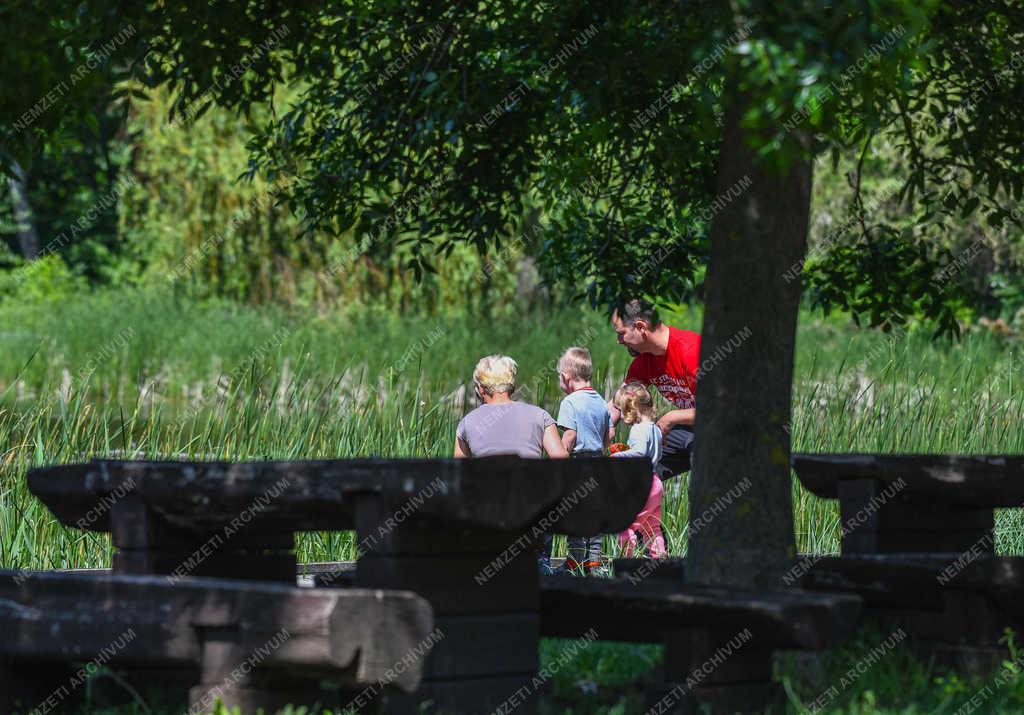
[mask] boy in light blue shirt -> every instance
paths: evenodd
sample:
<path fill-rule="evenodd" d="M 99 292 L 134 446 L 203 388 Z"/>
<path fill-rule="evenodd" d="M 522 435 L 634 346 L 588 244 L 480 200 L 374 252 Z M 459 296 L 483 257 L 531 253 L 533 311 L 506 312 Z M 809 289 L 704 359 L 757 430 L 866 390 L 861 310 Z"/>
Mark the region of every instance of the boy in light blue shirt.
<path fill-rule="evenodd" d="M 562 441 L 571 458 L 602 457 L 610 439 L 610 415 L 606 401 L 591 387 L 592 359 L 588 349 L 580 347 L 571 347 L 564 352 L 558 362 L 561 389 L 567 395 L 560 404 L 556 424 L 563 430 Z M 569 554 L 561 570 L 568 573 L 587 575 L 603 566 L 601 561 L 602 535 L 586 537 L 569 537 Z M 550 537 L 545 551 L 550 559 Z"/>

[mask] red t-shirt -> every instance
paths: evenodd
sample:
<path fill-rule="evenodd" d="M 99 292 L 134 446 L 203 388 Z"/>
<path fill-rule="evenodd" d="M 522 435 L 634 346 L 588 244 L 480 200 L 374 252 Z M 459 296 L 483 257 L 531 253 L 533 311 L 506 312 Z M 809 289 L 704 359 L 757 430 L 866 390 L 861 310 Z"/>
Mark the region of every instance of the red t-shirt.
<path fill-rule="evenodd" d="M 694 408 L 699 359 L 700 335 L 696 332 L 678 329 L 670 326 L 667 350 L 665 355 L 641 354 L 634 359 L 627 372 L 625 382 L 636 381 L 646 385 L 654 384 L 663 397 L 680 409 Z"/>

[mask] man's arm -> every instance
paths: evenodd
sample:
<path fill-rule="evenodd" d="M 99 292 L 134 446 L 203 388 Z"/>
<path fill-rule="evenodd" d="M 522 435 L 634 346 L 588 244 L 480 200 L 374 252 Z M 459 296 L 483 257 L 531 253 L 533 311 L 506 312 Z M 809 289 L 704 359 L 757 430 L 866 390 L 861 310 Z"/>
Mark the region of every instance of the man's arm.
<path fill-rule="evenodd" d="M 695 408 L 690 408 L 686 409 L 678 409 L 670 410 L 660 417 L 657 423 L 664 436 L 673 427 L 678 425 L 691 426 L 695 423 L 695 418 L 696 412 Z"/>
<path fill-rule="evenodd" d="M 470 451 L 468 445 L 460 437 L 456 437 L 453 456 L 456 458 L 465 458 L 470 456 Z"/>

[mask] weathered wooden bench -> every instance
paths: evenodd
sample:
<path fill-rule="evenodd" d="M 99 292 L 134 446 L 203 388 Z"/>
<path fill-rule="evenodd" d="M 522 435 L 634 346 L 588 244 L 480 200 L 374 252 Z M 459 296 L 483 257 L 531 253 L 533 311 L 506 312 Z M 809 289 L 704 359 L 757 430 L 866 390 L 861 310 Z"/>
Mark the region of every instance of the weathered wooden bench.
<path fill-rule="evenodd" d="M 860 617 L 861 598 L 844 594 L 813 593 L 794 589 L 758 592 L 729 588 L 688 585 L 683 582 L 683 560 L 616 559 L 614 579 L 577 579 L 546 576 L 542 590 L 542 635 L 556 637 L 579 637 L 592 627 L 601 639 L 665 644 L 664 681 L 649 692 L 649 711 L 669 713 L 700 712 L 702 707 L 714 713 L 761 713 L 784 700 L 782 688 L 771 679 L 774 652 L 787 649 L 818 650 L 833 647 L 853 635 Z"/>
<path fill-rule="evenodd" d="M 853 593 L 864 597 L 866 615 L 889 630 L 902 627 L 909 636 L 909 643 L 923 658 L 931 660 L 940 666 L 971 673 L 988 673 L 1011 655 L 1002 640 L 1008 627 L 1020 636 L 1024 631 L 1024 557 L 981 556 L 950 572 L 951 561 L 944 556 L 918 555 L 827 557 L 817 559 L 801 578 L 802 587 L 812 590 Z"/>
<path fill-rule="evenodd" d="M 793 575 L 804 588 L 855 593 L 864 597 L 867 615 L 890 626 L 904 625 L 913 646 L 940 664 L 974 672 L 992 669 L 1008 652 L 999 643 L 1007 627 L 1024 634 L 1024 613 L 1018 604 L 1024 595 L 1024 558 L 996 556 L 993 537 L 994 509 L 1024 506 L 1024 456 L 865 455 L 796 454 L 792 464 L 801 483 L 818 497 L 839 500 L 841 520 L 841 556 L 805 556 L 799 561 Z"/>
<path fill-rule="evenodd" d="M 55 711 L 72 705 L 85 690 L 84 675 L 91 667 L 75 668 L 74 663 L 123 667 L 158 678 L 183 670 L 194 680 L 189 696 L 191 713 L 207 713 L 218 700 L 251 713 L 261 706 L 271 713 L 288 703 L 308 703 L 311 696 L 345 703 L 360 693 L 379 707 L 393 692 L 411 693 L 418 687 L 435 632 L 430 605 L 414 593 L 363 589 L 331 590 L 302 589 L 281 584 L 197 578 L 171 583 L 165 577 L 57 573 L 0 571 L 0 690 L 2 712 Z M 318 682 L 326 677 L 338 684 L 339 692 L 323 691 Z M 404 668 L 394 668 L 410 653 L 420 654 Z"/>
<path fill-rule="evenodd" d="M 294 581 L 296 567 L 293 547 L 295 531 L 355 529 L 359 551 L 355 582 L 358 587 L 412 590 L 428 600 L 443 638 L 432 649 L 421 689 L 404 703 L 396 697 L 390 705 L 411 708 L 425 698 L 445 712 L 485 712 L 500 706 L 512 694 L 531 687 L 538 669 L 540 591 L 535 550 L 548 530 L 575 535 L 618 532 L 630 524 L 648 496 L 650 467 L 644 460 L 524 460 L 512 456 L 468 460 L 376 459 L 240 463 L 104 461 L 31 470 L 29 489 L 65 524 L 111 533 L 115 551 L 112 571 L 119 574 L 161 574 L 173 582 L 187 575 Z"/>
<path fill-rule="evenodd" d="M 663 681 L 648 692 L 651 712 L 694 712 L 697 707 L 710 707 L 714 713 L 761 712 L 782 700 L 782 690 L 772 680 L 772 662 L 775 651 L 788 649 L 815 650 L 832 647 L 852 635 L 859 621 L 861 598 L 847 594 L 827 594 L 795 590 L 762 593 L 683 584 L 683 559 L 619 559 L 615 561 L 616 579 L 583 579 L 560 576 L 542 577 L 540 635 L 548 637 L 654 643 L 667 646 Z M 316 564 L 310 571 L 314 585 L 338 588 L 355 584 L 354 575 L 345 562 Z"/>

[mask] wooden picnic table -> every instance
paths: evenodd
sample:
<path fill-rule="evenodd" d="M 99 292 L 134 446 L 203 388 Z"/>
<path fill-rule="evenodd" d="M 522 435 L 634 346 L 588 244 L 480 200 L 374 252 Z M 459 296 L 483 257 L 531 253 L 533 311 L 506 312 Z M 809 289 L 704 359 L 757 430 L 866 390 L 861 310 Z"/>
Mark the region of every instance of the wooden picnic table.
<path fill-rule="evenodd" d="M 960 553 L 979 543 L 992 552 L 993 509 L 1024 506 L 1024 456 L 1011 455 L 835 454 L 793 454 L 792 463 L 801 484 L 820 498 L 840 500 L 841 524 L 849 526 L 842 535 L 842 553 L 846 555 L 886 553 Z"/>
<path fill-rule="evenodd" d="M 995 554 L 994 510 L 1024 506 L 1024 455 L 837 454 L 794 454 L 792 464 L 801 483 L 818 497 L 840 501 L 841 555 L 808 555 L 799 560 L 794 572 L 800 585 L 807 589 L 856 594 L 864 598 L 866 614 L 887 628 L 905 628 L 912 645 L 937 663 L 970 672 L 985 672 L 1010 654 L 1001 642 L 1006 627 L 1024 633 L 1024 558 Z"/>
<path fill-rule="evenodd" d="M 167 551 L 183 551 L 203 543 L 200 539 L 229 531 L 230 547 L 264 543 L 272 549 L 282 549 L 282 537 L 301 531 L 358 530 L 381 516 L 383 530 L 359 534 L 360 542 L 373 546 L 410 524 L 443 525 L 448 528 L 486 533 L 522 531 L 567 501 L 570 505 L 557 514 L 557 532 L 576 535 L 619 531 L 643 505 L 636 493 L 651 478 L 645 460 L 530 460 L 508 456 L 477 459 L 365 459 L 247 462 L 157 462 L 104 460 L 32 469 L 27 476 L 30 490 L 66 525 L 112 534 L 118 552 L 147 552 L 156 564 Z M 252 563 L 258 578 L 267 578 L 268 571 Z M 114 564 L 115 570 L 134 570 L 133 563 Z M 291 580 L 293 568 L 281 577 Z M 210 569 L 213 575 L 225 575 L 217 569 Z"/>
<path fill-rule="evenodd" d="M 485 712 L 500 706 L 514 693 L 527 689 L 531 702 L 521 712 L 531 712 L 538 694 L 532 684 L 538 670 L 540 592 L 535 551 L 548 531 L 582 536 L 618 532 L 630 524 L 645 502 L 650 488 L 650 462 L 644 459 L 539 460 L 510 457 L 472 459 L 369 459 L 245 462 L 158 462 L 105 460 L 30 470 L 28 487 L 64 523 L 111 534 L 115 549 L 113 571 L 118 574 L 162 574 L 174 579 L 195 576 L 295 581 L 294 532 L 354 529 L 360 553 L 356 568 L 357 587 L 415 591 L 430 603 L 443 638 L 432 649 L 422 688 L 403 703 L 396 699 L 392 706 L 413 711 L 418 701 L 429 697 L 437 708 L 452 712 Z"/>
<path fill-rule="evenodd" d="M 840 485 L 845 482 L 868 480 L 888 485 L 901 480 L 907 484 L 901 491 L 908 499 L 929 501 L 957 506 L 961 505 L 993 508 L 1021 506 L 1024 502 L 1024 455 L 980 455 L 824 453 L 814 454 L 797 453 L 792 456 L 792 464 L 804 486 L 822 498 L 840 498 Z"/>

